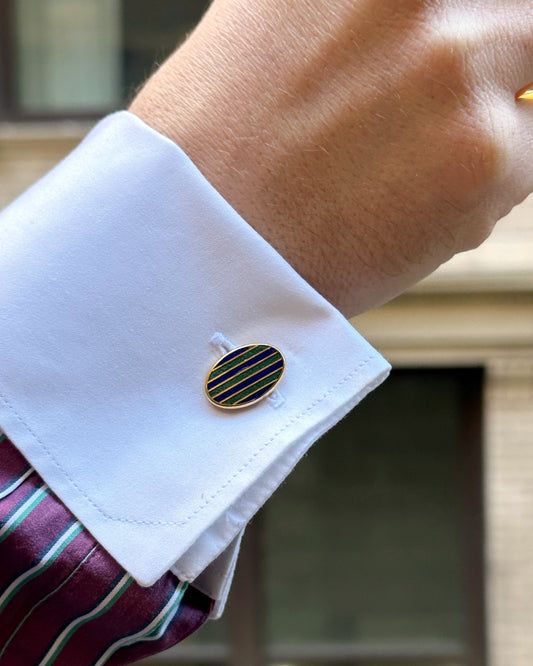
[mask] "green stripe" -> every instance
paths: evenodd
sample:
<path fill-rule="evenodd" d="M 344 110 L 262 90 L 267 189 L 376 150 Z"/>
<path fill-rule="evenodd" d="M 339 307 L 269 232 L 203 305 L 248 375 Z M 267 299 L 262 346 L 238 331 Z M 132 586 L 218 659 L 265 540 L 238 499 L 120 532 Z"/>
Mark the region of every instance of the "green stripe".
<path fill-rule="evenodd" d="M 17 594 L 20 589 L 30 581 L 48 569 L 65 549 L 83 529 L 81 524 L 76 521 L 65 531 L 55 541 L 37 564 L 33 567 L 27 570 L 17 578 L 11 584 L 0 597 L 0 611 L 2 611 L 12 598 Z"/>
<path fill-rule="evenodd" d="M 33 499 L 17 517 L 7 528 L 0 529 L 0 543 L 8 537 L 28 516 L 49 494 L 46 487 L 41 487 L 39 490 L 33 493 Z"/>
<path fill-rule="evenodd" d="M 235 367 L 252 358 L 266 349 L 267 345 L 258 345 L 227 362 L 217 366 L 212 371 L 209 376 L 209 381 L 215 379 L 222 374 Z"/>
<path fill-rule="evenodd" d="M 38 600 L 28 611 L 11 634 L 0 652 L 0 660 L 9 646 L 9 645 L 26 621 L 34 611 L 51 597 L 58 592 L 73 578 L 95 551 L 97 547 L 95 545 L 63 581 L 56 587 L 43 597 Z"/>
<path fill-rule="evenodd" d="M 1 500 L 7 497 L 20 487 L 31 475 L 35 471 L 29 465 L 26 469 L 21 472 L 18 476 L 14 477 L 5 485 L 0 489 L 0 500 Z M 9 513 L 10 516 L 13 516 L 16 512 L 16 508 Z M 6 526 L 9 521 L 5 516 L 4 519 L 4 526 Z M 21 505 L 19 503 L 17 506 Z"/>
<path fill-rule="evenodd" d="M 215 380 L 219 379 L 219 383 L 214 386 L 211 386 L 210 390 L 212 391 L 216 389 L 224 383 L 229 381 L 233 381 L 235 377 L 240 376 L 240 373 L 234 374 L 228 378 L 224 378 L 224 375 L 231 371 L 225 370 L 222 374 L 215 378 L 209 377 L 208 384 L 212 384 Z M 268 360 L 274 355 L 279 355 L 279 352 L 275 349 L 271 347 L 270 355 L 258 361 L 256 361 L 256 365 L 249 366 L 244 368 L 244 372 L 250 368 L 255 367 L 258 363 L 262 363 Z M 243 367 L 246 366 L 248 360 L 253 360 L 253 357 L 242 363 Z M 261 352 L 267 351 L 264 348 Z"/>
<path fill-rule="evenodd" d="M 115 652 L 122 648 L 131 646 L 140 642 L 146 642 L 159 639 L 167 629 L 170 622 L 180 609 L 184 595 L 189 583 L 181 583 L 181 587 L 174 592 L 175 597 L 172 603 L 168 602 L 162 610 L 142 629 L 133 634 L 121 638 L 106 649 L 95 664 L 95 666 L 103 666 Z M 170 608 L 165 609 L 170 603 Z"/>
<path fill-rule="evenodd" d="M 188 585 L 186 583 L 184 587 L 179 593 L 169 609 L 155 626 L 148 632 L 147 632 L 142 640 L 147 641 L 156 640 L 162 636 L 164 632 L 160 632 L 162 628 L 167 629 L 171 619 L 176 615 L 182 604 L 183 597 Z"/>
<path fill-rule="evenodd" d="M 253 394 L 261 388 L 274 383 L 277 381 L 282 373 L 282 369 L 281 369 L 246 388 L 224 400 L 221 404 L 224 405 L 234 405 L 248 396 Z"/>
<path fill-rule="evenodd" d="M 212 388 L 209 393 L 214 398 L 223 393 L 234 385 L 238 384 L 254 374 L 266 368 L 280 360 L 280 355 L 273 350 L 273 355 L 254 365 L 247 368 L 247 369 L 225 381 L 224 383 Z"/>
<path fill-rule="evenodd" d="M 126 573 L 119 582 L 93 610 L 77 618 L 66 627 L 53 644 L 43 659 L 38 666 L 48 666 L 54 662 L 68 641 L 77 630 L 89 621 L 99 617 L 109 610 L 124 593 L 133 582 L 133 578 Z"/>

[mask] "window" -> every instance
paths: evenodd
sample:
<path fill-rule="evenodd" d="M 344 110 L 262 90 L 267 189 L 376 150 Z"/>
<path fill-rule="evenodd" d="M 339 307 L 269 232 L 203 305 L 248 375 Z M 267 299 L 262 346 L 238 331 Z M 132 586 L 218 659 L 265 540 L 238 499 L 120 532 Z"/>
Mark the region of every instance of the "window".
<path fill-rule="evenodd" d="M 154 62 L 160 62 L 175 49 L 197 22 L 208 5 L 208 0 L 98 0 L 7 0 L 0 2 L 0 115 L 12 119 L 75 116 L 98 116 L 121 107 L 152 71 Z"/>
<path fill-rule="evenodd" d="M 225 619 L 211 624 L 170 652 L 164 664 L 245 666 L 486 666 L 483 587 L 481 423 L 480 414 L 482 372 L 467 370 L 400 370 L 313 448 L 248 529 Z"/>

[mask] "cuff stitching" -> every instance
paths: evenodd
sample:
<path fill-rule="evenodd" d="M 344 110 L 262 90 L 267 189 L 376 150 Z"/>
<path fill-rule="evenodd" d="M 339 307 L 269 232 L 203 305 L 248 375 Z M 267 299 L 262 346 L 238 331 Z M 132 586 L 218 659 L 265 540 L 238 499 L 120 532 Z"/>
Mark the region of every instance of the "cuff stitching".
<path fill-rule="evenodd" d="M 121 523 L 158 527 L 170 526 L 183 527 L 207 507 L 267 448 L 286 430 L 300 420 L 337 390 L 353 378 L 363 368 L 377 357 L 372 355 L 361 361 L 355 369 L 313 402 L 299 414 L 291 419 L 270 438 L 259 447 L 241 467 L 187 517 L 180 521 L 150 521 L 112 516 L 99 506 L 78 484 L 66 471 L 58 461 L 48 447 L 37 435 L 18 413 L 14 407 L 7 399 L 4 394 L 0 392 L 0 400 L 6 407 L 25 428 L 32 438 L 39 444 L 56 468 L 60 470 L 66 479 L 93 508 L 101 515 L 108 520 Z"/>

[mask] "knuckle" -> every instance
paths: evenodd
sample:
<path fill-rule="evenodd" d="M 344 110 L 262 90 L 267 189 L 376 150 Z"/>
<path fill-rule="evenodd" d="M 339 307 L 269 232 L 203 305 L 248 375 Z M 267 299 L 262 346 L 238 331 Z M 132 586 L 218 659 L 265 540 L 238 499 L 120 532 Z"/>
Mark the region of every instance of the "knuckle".
<path fill-rule="evenodd" d="M 480 79 L 478 71 L 472 62 L 472 42 L 481 39 L 473 27 L 464 27 L 461 35 L 449 30 L 440 30 L 430 36 L 424 66 L 426 74 L 426 106 L 427 122 L 434 124 L 437 143 L 444 147 L 446 154 L 443 164 L 447 177 L 444 182 L 453 185 L 452 190 L 461 208 L 476 206 L 488 187 L 494 186 L 505 177 L 509 169 L 509 142 L 506 132 L 509 126 L 508 110 L 505 100 L 501 100 L 488 81 Z"/>
<path fill-rule="evenodd" d="M 449 165 L 447 178 L 443 179 L 442 186 L 445 190 L 447 201 L 457 213 L 456 222 L 462 225 L 457 237 L 463 249 L 472 249 L 478 246 L 486 239 L 499 216 L 495 207 L 488 206 L 487 202 L 491 200 L 498 183 L 502 180 L 506 167 L 507 157 L 502 142 L 498 141 L 491 129 L 491 125 L 470 112 L 467 119 L 460 123 L 451 133 L 449 141 L 451 161 Z M 465 219 L 469 220 L 468 224 L 463 223 Z"/>

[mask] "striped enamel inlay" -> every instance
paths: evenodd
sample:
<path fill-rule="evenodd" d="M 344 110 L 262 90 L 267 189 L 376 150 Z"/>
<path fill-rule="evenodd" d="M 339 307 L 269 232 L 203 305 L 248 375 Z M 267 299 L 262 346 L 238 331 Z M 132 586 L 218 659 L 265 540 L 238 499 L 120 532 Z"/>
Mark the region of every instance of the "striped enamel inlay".
<path fill-rule="evenodd" d="M 248 406 L 257 402 L 272 392 L 282 377 L 285 366 L 285 361 L 280 351 L 270 345 L 262 344 L 255 344 L 240 347 L 223 356 L 209 371 L 205 386 L 208 399 L 215 405 L 223 408 L 234 409 Z"/>

